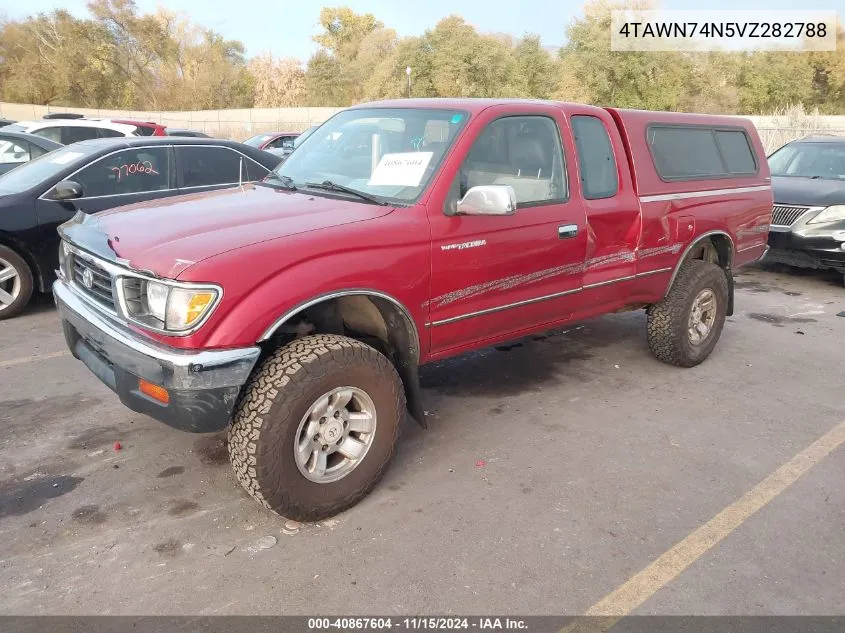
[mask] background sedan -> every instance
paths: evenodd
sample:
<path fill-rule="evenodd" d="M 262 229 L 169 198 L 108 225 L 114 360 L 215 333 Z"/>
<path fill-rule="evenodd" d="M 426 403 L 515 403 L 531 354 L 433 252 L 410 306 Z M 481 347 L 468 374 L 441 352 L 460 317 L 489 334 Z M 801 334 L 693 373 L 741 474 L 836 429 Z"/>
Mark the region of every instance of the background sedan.
<path fill-rule="evenodd" d="M 7 132 L 0 128 L 0 174 L 6 173 L 12 169 L 53 150 L 64 146 L 60 143 L 31 134 L 16 132 Z"/>
<path fill-rule="evenodd" d="M 133 137 L 124 139 L 100 139 L 81 142 L 50 152 L 0 176 L 0 320 L 16 315 L 27 305 L 34 290 L 46 292 L 51 286 L 58 263 L 59 237 L 56 228 L 79 212 L 94 213 L 122 205 L 176 195 L 224 188 L 262 179 L 280 162 L 280 158 L 264 151 L 232 141 L 174 137 Z"/>

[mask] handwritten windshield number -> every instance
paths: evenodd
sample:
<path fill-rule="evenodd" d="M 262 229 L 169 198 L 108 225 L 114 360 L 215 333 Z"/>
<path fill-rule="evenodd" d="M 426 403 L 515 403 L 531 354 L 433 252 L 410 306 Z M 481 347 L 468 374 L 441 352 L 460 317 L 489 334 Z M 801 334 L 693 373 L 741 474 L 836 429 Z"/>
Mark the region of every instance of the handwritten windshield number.
<path fill-rule="evenodd" d="M 117 180 L 120 181 L 129 175 L 136 174 L 152 174 L 156 175 L 160 174 L 153 167 L 151 161 L 147 160 L 136 163 L 122 165 L 119 167 L 111 167 L 110 169 L 117 174 Z"/>

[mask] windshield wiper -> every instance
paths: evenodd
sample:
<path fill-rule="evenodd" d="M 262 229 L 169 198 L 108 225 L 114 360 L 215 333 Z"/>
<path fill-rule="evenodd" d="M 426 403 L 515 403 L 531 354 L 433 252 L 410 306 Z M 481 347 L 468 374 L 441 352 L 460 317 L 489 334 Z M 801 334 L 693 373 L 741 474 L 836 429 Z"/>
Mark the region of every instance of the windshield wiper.
<path fill-rule="evenodd" d="M 333 182 L 329 180 L 325 180 L 320 183 L 310 182 L 306 182 L 304 186 L 311 188 L 342 192 L 346 193 L 375 204 L 383 206 L 389 206 L 387 202 L 382 201 L 368 194 Z"/>
<path fill-rule="evenodd" d="M 296 192 L 297 188 L 294 184 L 292 179 L 288 176 L 279 174 L 275 172 L 271 172 L 265 177 L 264 182 L 271 178 L 281 183 L 285 189 Z"/>

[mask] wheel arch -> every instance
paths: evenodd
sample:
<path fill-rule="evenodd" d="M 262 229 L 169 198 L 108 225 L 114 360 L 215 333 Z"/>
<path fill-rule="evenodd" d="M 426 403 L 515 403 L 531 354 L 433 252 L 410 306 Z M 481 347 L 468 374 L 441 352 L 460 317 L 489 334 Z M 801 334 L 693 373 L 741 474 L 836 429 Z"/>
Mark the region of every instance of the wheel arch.
<path fill-rule="evenodd" d="M 693 239 L 680 256 L 664 293 L 665 297 L 674 285 L 680 270 L 684 263 L 690 259 L 702 259 L 706 261 L 715 256 L 717 265 L 724 271 L 728 284 L 728 297 L 727 316 L 732 316 L 734 309 L 734 283 L 732 271 L 733 260 L 736 252 L 734 240 L 726 230 L 712 230 L 704 233 Z"/>
<path fill-rule="evenodd" d="M 350 289 L 322 294 L 299 304 L 285 312 L 266 329 L 258 341 L 261 346 L 271 349 L 299 336 L 315 333 L 327 333 L 344 334 L 373 346 L 386 355 L 396 368 L 402 380 L 410 413 L 421 426 L 427 427 L 423 411 L 418 371 L 421 352 L 421 343 L 417 326 L 409 310 L 398 300 L 387 293 L 370 289 Z"/>

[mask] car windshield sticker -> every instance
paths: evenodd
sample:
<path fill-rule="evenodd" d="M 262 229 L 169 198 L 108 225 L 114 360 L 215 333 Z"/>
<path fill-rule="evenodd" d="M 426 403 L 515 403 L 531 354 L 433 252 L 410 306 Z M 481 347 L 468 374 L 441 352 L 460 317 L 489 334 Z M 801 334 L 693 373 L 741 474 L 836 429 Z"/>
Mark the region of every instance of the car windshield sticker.
<path fill-rule="evenodd" d="M 66 153 L 61 154 L 51 159 L 51 163 L 63 165 L 68 163 L 84 155 L 83 153 L 70 151 Z"/>
<path fill-rule="evenodd" d="M 451 120 L 451 124 L 456 124 L 463 120 L 463 115 L 461 114 L 456 114 L 452 116 Z"/>
<path fill-rule="evenodd" d="M 377 165 L 367 185 L 374 186 L 382 185 L 393 186 L 407 186 L 414 187 L 418 186 L 433 155 L 433 152 L 412 152 L 408 153 L 401 153 L 385 154 Z"/>

